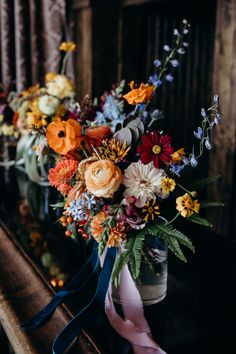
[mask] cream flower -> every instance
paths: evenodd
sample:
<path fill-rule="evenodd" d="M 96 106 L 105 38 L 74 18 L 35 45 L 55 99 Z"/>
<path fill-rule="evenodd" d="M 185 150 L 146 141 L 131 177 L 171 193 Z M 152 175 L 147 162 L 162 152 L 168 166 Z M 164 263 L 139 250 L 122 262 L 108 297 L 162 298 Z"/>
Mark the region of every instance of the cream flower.
<path fill-rule="evenodd" d="M 136 199 L 135 205 L 140 208 L 144 206 L 146 202 L 152 199 L 155 200 L 157 195 L 161 195 L 162 180 L 165 175 L 164 170 L 155 168 L 153 162 L 146 165 L 142 164 L 141 161 L 132 163 L 125 171 L 123 182 L 126 188 L 124 192 L 124 196 L 127 197 L 134 196 Z"/>
<path fill-rule="evenodd" d="M 69 81 L 65 75 L 60 75 L 58 74 L 54 75 L 50 73 L 46 75 L 46 81 L 47 93 L 50 95 L 58 97 L 59 99 L 63 99 L 67 97 L 74 97 L 75 93 L 73 84 L 70 80 Z"/>
<path fill-rule="evenodd" d="M 59 99 L 53 96 L 49 95 L 44 95 L 40 97 L 38 101 L 38 106 L 41 112 L 46 115 L 53 115 L 55 112 L 60 102 Z"/>

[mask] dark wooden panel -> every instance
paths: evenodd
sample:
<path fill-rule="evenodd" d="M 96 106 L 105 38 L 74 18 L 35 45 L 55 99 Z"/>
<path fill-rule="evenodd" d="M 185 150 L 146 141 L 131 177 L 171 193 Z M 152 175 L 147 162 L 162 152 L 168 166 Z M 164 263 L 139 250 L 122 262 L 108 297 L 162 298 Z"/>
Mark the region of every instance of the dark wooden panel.
<path fill-rule="evenodd" d="M 53 293 L 43 276 L 6 230 L 0 225 L 0 299 L 0 316 L 1 324 L 16 354 L 51 354 L 51 346 L 55 338 L 65 325 L 68 323 L 72 316 L 64 306 L 60 306 L 49 321 L 42 327 L 34 331 L 22 331 L 19 325 L 33 316 L 44 306 L 49 302 L 53 295 Z M 92 342 L 84 332 L 77 342 L 70 350 L 70 354 L 83 353 L 90 354 L 100 353 Z"/>
<path fill-rule="evenodd" d="M 236 197 L 235 193 L 236 165 L 236 82 L 236 68 L 235 64 L 236 52 L 236 4 L 235 0 L 218 0 L 217 18 L 215 42 L 214 65 L 214 74 L 213 81 L 214 91 L 220 94 L 221 102 L 221 108 L 223 115 L 223 122 L 212 139 L 215 147 L 210 160 L 210 171 L 212 175 L 220 173 L 222 176 L 218 183 L 213 186 L 210 192 L 215 199 L 221 199 L 226 205 L 224 209 L 215 212 L 213 221 L 217 224 L 217 231 L 224 235 L 236 240 L 236 208 L 235 203 Z"/>

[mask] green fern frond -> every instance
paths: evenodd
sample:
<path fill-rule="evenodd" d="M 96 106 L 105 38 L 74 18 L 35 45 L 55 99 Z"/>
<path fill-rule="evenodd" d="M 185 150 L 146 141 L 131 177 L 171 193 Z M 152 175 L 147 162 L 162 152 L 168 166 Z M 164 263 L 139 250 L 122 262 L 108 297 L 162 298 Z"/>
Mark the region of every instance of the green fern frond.
<path fill-rule="evenodd" d="M 210 201 L 201 201 L 200 205 L 202 210 L 202 208 L 215 207 L 223 207 L 225 206 L 224 203 L 220 202 Z"/>
<path fill-rule="evenodd" d="M 216 181 L 222 176 L 218 175 L 215 175 L 217 176 L 212 176 L 202 179 L 196 181 L 190 184 L 188 188 L 193 189 L 191 190 L 195 189 L 199 189 L 205 187 L 207 185 Z"/>
<path fill-rule="evenodd" d="M 203 218 L 196 214 L 193 215 L 189 217 L 188 218 L 189 221 L 202 225 L 208 227 L 212 228 L 213 225 L 207 220 Z"/>

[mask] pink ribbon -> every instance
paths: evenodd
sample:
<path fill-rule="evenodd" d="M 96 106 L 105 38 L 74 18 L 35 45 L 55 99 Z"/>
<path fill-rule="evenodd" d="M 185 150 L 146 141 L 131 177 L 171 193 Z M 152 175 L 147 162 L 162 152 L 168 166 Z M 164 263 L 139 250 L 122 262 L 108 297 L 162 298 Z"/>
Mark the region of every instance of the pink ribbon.
<path fill-rule="evenodd" d="M 105 301 L 105 310 L 109 321 L 111 325 L 120 335 L 126 339 L 133 345 L 134 353 L 137 354 L 168 354 L 161 349 L 157 343 L 153 340 L 150 329 L 144 315 L 142 300 L 129 271 L 128 267 L 126 265 L 122 271 L 120 277 L 120 298 L 125 319 L 122 318 L 116 311 L 112 298 L 112 292 L 111 283 Z"/>

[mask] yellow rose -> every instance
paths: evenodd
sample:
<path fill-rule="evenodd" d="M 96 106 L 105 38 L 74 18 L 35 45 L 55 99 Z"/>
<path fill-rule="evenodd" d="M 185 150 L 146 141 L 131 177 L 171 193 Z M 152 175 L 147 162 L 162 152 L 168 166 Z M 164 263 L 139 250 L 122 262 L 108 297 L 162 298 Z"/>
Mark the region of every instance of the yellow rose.
<path fill-rule="evenodd" d="M 98 197 L 112 198 L 114 194 L 118 189 L 122 181 L 122 175 L 121 170 L 110 161 L 108 160 L 99 160 L 94 162 L 86 169 L 85 174 L 85 181 L 87 189 L 93 194 Z"/>

